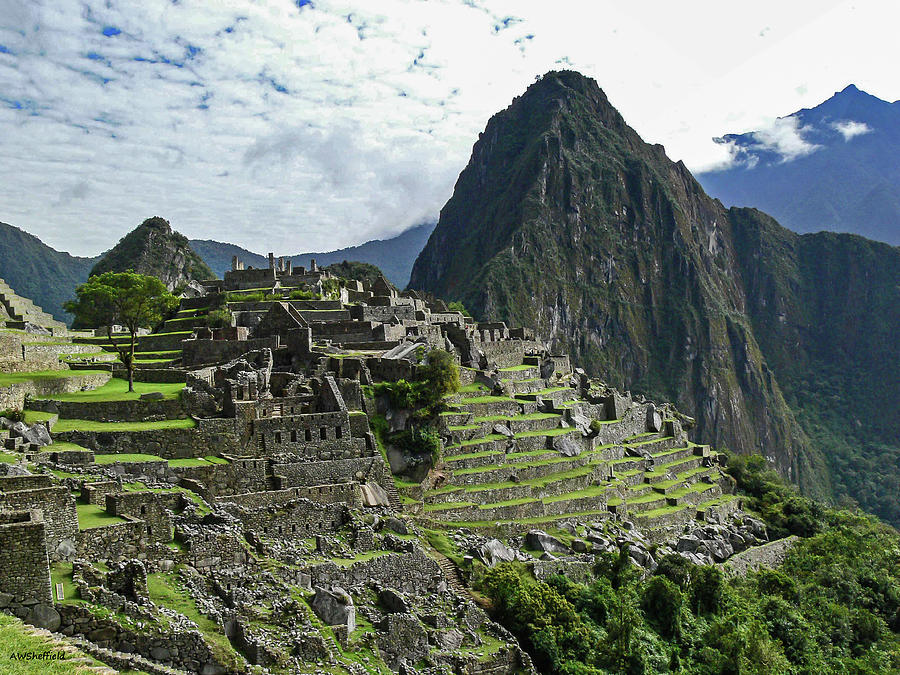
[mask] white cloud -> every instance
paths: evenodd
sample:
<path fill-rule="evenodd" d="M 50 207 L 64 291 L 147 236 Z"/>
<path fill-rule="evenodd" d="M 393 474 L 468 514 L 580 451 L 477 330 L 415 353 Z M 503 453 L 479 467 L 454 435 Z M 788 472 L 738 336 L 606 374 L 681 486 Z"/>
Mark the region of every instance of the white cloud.
<path fill-rule="evenodd" d="M 812 129 L 807 126 L 801 126 L 799 118 L 795 116 L 773 119 L 760 129 L 749 133 L 740 138 L 715 138 L 715 142 L 725 147 L 728 153 L 727 159 L 712 168 L 720 171 L 736 164 L 751 169 L 764 159 L 773 159 L 764 155 L 774 155 L 774 161 L 778 163 L 786 163 L 820 150 L 822 146 L 811 142 L 804 138 L 804 134 L 809 133 Z"/>
<path fill-rule="evenodd" d="M 872 130 L 866 123 L 850 120 L 841 120 L 831 124 L 831 126 L 842 135 L 846 142 L 857 136 L 863 135 L 871 132 Z"/>
<path fill-rule="evenodd" d="M 865 43 L 881 50 L 894 43 L 875 34 L 890 32 L 893 22 L 863 5 L 834 0 L 763 1 L 731 9 L 714 0 L 698 0 L 689 13 L 677 4 L 638 0 L 627 7 L 613 0 L 541 2 L 534 0 L 386 0 L 376 3 L 347 0 L 224 2 L 195 1 L 138 3 L 107 0 L 0 0 L 0 161 L 8 168 L 0 185 L 0 218 L 38 235 L 53 247 L 79 254 L 98 254 L 151 214 L 164 216 L 189 237 L 225 239 L 259 251 L 327 250 L 395 234 L 425 219 L 436 218 L 488 117 L 503 108 L 541 73 L 564 64 L 595 77 L 629 122 L 650 142 L 665 142 L 671 154 L 695 169 L 728 153 L 708 140 L 715 132 L 759 126 L 760 115 L 791 111 L 823 100 L 838 82 L 855 80 L 846 69 L 896 60 L 844 49 L 848 26 L 865 26 Z M 774 128 L 757 141 L 787 157 L 810 151 L 800 129 Z M 796 92 L 796 72 L 808 73 L 809 94 Z M 797 35 L 804 25 L 827 19 L 815 36 Z M 884 82 L 895 83 L 894 73 L 887 67 Z M 821 67 L 833 55 L 835 72 Z M 757 33 L 769 26 L 765 41 Z"/>

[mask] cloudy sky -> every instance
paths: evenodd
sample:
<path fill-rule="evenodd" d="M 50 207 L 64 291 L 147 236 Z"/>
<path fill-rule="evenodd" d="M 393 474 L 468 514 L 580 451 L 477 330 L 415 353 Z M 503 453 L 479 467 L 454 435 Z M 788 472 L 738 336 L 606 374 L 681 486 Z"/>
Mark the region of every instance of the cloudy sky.
<path fill-rule="evenodd" d="M 670 156 L 697 171 L 729 160 L 726 148 L 711 141 L 725 133 L 771 128 L 778 139 L 791 132 L 774 117 L 815 105 L 850 83 L 886 100 L 900 99 L 896 29 L 900 22 L 900 4 L 890 0 L 683 0 L 577 1 L 475 0 L 380 1 L 276 0 L 237 2 L 221 0 L 0 0 L 0 220 L 23 228 L 58 249 L 88 256 L 102 252 L 147 216 L 162 215 L 189 237 L 230 241 L 259 252 L 328 250 L 390 235 L 437 216 L 487 119 L 548 69 L 574 68 L 595 78 L 627 120 L 647 141 L 664 144 Z"/>

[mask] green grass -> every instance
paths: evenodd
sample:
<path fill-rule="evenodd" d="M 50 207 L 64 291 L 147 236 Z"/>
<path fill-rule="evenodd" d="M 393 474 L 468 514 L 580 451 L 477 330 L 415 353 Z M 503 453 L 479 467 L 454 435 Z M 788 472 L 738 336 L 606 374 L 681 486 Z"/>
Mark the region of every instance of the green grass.
<path fill-rule="evenodd" d="M 488 390 L 486 386 L 482 384 L 478 383 L 474 383 L 462 386 L 458 389 L 458 393 L 472 393 L 484 391 Z"/>
<path fill-rule="evenodd" d="M 66 451 L 87 451 L 88 449 L 80 445 L 71 442 L 61 441 L 55 441 L 50 445 L 43 448 L 47 451 L 55 452 Z"/>
<path fill-rule="evenodd" d="M 23 372 L 15 373 L 0 373 L 0 386 L 7 386 L 34 380 L 42 380 L 59 379 L 77 377 L 81 377 L 89 375 L 100 375 L 109 373 L 105 370 L 46 370 L 44 371 Z"/>
<path fill-rule="evenodd" d="M 464 406 L 471 404 L 502 402 L 509 402 L 518 403 L 515 399 L 505 396 L 495 396 L 490 395 L 486 396 L 482 396 L 462 399 L 460 404 Z"/>
<path fill-rule="evenodd" d="M 74 604 L 80 597 L 72 577 L 73 569 L 72 563 L 60 562 L 53 562 L 50 567 L 51 579 L 53 591 L 53 597 L 56 601 L 56 584 L 61 583 L 63 587 L 64 604 Z"/>
<path fill-rule="evenodd" d="M 169 465 L 172 467 L 189 467 L 206 466 L 218 464 L 229 464 L 228 460 L 214 456 L 205 456 L 207 457 L 195 458 L 186 458 L 169 460 Z"/>
<path fill-rule="evenodd" d="M 56 417 L 56 414 L 47 412 L 31 410 L 24 410 L 23 412 L 24 422 L 29 425 L 32 425 L 38 422 L 46 422 L 55 417 Z"/>
<path fill-rule="evenodd" d="M 103 664 L 61 641 L 39 635 L 32 634 L 33 628 L 14 617 L 0 613 L 0 643 L 3 647 L 2 657 L 3 661 L 2 672 L 18 675 L 84 675 L 89 672 L 84 667 L 91 666 L 99 667 Z M 11 654 L 58 652 L 65 649 L 65 658 L 54 660 L 45 659 L 35 660 L 11 660 Z"/>
<path fill-rule="evenodd" d="M 99 505 L 78 503 L 76 506 L 80 531 L 109 525 L 126 522 L 126 520 L 118 516 L 109 513 Z"/>
<path fill-rule="evenodd" d="M 13 464 L 17 463 L 20 458 L 20 456 L 12 454 L 2 451 L 0 451 L 0 463 Z"/>
<path fill-rule="evenodd" d="M 119 454 L 95 454 L 95 463 L 101 465 L 106 465 L 118 462 L 139 462 L 162 461 L 159 456 L 139 453 L 123 453 Z"/>
<path fill-rule="evenodd" d="M 236 652 L 218 624 L 199 611 L 195 602 L 187 590 L 183 588 L 175 573 L 170 572 L 147 574 L 149 597 L 156 604 L 175 610 L 195 622 L 215 655 L 225 667 L 230 667 L 237 671 L 243 671 L 243 660 Z"/>
<path fill-rule="evenodd" d="M 156 392 L 162 393 L 166 399 L 177 399 L 186 383 L 156 383 L 134 382 L 134 392 L 129 392 L 127 380 L 120 378 L 111 378 L 106 384 L 93 390 L 68 394 L 51 395 L 44 398 L 53 400 L 71 402 L 103 402 L 137 400 L 141 394 Z M 161 359 L 165 362 L 170 359 Z"/>
<path fill-rule="evenodd" d="M 498 372 L 514 372 L 530 370 L 538 368 L 537 366 L 531 365 L 522 364 L 522 365 L 511 366 L 511 367 L 500 368 Z"/>
<path fill-rule="evenodd" d="M 516 433 L 514 438 L 524 438 L 542 436 L 552 437 L 569 434 L 578 431 L 574 428 L 554 428 L 556 429 L 527 431 Z"/>
<path fill-rule="evenodd" d="M 517 397 L 533 396 L 540 395 L 540 396 L 547 395 L 562 391 L 571 391 L 571 387 L 566 386 L 564 387 L 549 387 L 539 391 L 533 392 L 526 394 L 516 394 Z"/>
<path fill-rule="evenodd" d="M 69 419 L 61 419 L 54 426 L 54 433 L 58 433 L 70 431 L 115 432 L 131 432 L 170 429 L 183 429 L 196 427 L 196 423 L 192 418 L 187 419 L 165 420 L 149 422 L 99 422 L 91 420 Z"/>
<path fill-rule="evenodd" d="M 536 412 L 532 413 L 513 415 L 496 415 L 477 417 L 473 418 L 473 422 L 478 423 L 504 421 L 512 422 L 521 421 L 532 421 L 556 418 L 561 418 L 561 415 L 553 413 L 541 413 Z"/>

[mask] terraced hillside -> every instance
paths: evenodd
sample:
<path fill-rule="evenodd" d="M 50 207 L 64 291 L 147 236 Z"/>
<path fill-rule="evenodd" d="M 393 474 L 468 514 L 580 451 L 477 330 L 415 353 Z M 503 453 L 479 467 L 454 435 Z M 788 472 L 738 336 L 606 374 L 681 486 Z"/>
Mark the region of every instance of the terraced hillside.
<path fill-rule="evenodd" d="M 437 473 L 424 490 L 412 486 L 400 487 L 405 497 L 421 496 L 420 516 L 450 526 L 500 529 L 509 532 L 553 525 L 564 519 L 629 518 L 648 528 L 689 520 L 710 510 L 725 511 L 733 499 L 731 487 L 710 447 L 691 443 L 679 420 L 660 418 L 654 406 L 619 398 L 619 406 L 583 399 L 571 384 L 572 373 L 556 371 L 548 377 L 541 377 L 539 359 L 526 357 L 522 364 L 500 368 L 494 372 L 470 371 L 475 381 L 448 400 L 450 409 L 439 416 L 445 440 Z M 646 431 L 648 418 L 657 417 L 661 423 L 657 431 Z M 497 393 L 480 383 L 494 380 L 500 384 Z"/>

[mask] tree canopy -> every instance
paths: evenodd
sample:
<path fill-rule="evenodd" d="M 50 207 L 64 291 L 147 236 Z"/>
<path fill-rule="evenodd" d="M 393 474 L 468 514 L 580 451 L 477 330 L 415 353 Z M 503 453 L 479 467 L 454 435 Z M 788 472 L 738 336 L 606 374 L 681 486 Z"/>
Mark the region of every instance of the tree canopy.
<path fill-rule="evenodd" d="M 178 305 L 178 299 L 169 292 L 161 280 L 156 277 L 129 272 L 106 272 L 92 277 L 76 288 L 76 299 L 65 303 L 65 310 L 75 315 L 75 327 L 92 327 L 107 326 L 108 336 L 128 371 L 129 391 L 133 391 L 134 352 L 138 328 L 150 328 L 156 325 Z M 121 325 L 126 328 L 129 336 L 127 343 L 117 340 L 112 329 L 112 325 Z"/>

